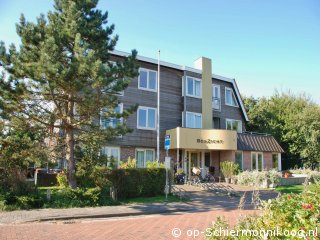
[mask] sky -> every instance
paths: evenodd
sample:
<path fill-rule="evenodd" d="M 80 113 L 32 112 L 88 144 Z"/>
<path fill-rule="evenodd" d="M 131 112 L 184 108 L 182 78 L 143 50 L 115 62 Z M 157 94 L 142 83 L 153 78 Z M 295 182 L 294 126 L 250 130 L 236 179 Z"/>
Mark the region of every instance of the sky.
<path fill-rule="evenodd" d="M 276 90 L 285 92 L 290 91 L 296 94 L 306 93 L 311 99 L 320 104 L 320 0 L 220 0 L 164 0 L 160 1 L 136 0 L 100 0 L 98 8 L 109 13 L 109 22 L 115 24 L 115 33 L 119 35 L 119 39 L 116 49 L 127 52 L 136 49 L 139 55 L 157 59 L 157 50 L 161 49 L 161 60 L 181 65 L 193 67 L 193 61 L 202 56 L 212 59 L 213 73 L 227 77 L 235 78 L 242 94 L 248 96 L 260 97 L 272 95 Z M 15 26 L 22 12 L 28 21 L 35 21 L 36 17 L 53 9 L 53 1 L 45 0 L 0 0 L 0 39 L 8 45 L 12 43 L 19 45 L 20 41 L 15 30 Z"/>

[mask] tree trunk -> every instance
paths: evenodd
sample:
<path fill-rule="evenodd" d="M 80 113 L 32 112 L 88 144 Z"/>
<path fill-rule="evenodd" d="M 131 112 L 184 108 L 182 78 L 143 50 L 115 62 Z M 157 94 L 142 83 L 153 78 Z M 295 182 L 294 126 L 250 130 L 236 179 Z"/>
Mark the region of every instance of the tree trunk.
<path fill-rule="evenodd" d="M 71 101 L 68 103 L 67 112 L 67 123 L 65 127 L 65 133 L 66 151 L 67 171 L 67 175 L 69 186 L 72 188 L 76 188 L 77 186 L 75 175 L 75 168 L 74 147 L 74 130 L 72 126 L 72 122 L 74 115 L 74 103 L 75 102 Z M 71 95 L 69 99 L 72 99 Z"/>
<path fill-rule="evenodd" d="M 66 144 L 66 151 L 67 169 L 67 175 L 69 186 L 72 188 L 76 188 L 77 186 L 75 175 L 75 168 L 74 149 L 74 134 L 73 129 L 67 128 L 65 134 L 66 134 L 65 138 Z"/>

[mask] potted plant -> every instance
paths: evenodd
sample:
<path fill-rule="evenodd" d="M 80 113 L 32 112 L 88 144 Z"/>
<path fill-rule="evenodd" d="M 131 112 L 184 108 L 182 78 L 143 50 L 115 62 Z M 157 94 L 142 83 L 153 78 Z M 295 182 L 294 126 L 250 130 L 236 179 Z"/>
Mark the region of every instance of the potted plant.
<path fill-rule="evenodd" d="M 221 173 L 223 174 L 226 183 L 230 183 L 230 179 L 236 174 L 237 170 L 238 168 L 239 170 L 239 165 L 233 162 L 229 161 L 224 161 L 220 164 L 221 168 Z"/>

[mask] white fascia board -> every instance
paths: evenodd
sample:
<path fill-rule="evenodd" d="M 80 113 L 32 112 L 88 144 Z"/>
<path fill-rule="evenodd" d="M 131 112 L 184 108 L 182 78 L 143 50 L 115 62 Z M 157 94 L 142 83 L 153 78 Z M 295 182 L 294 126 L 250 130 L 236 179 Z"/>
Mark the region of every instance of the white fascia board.
<path fill-rule="evenodd" d="M 243 113 L 246 121 L 249 121 L 246 111 L 237 86 L 235 79 L 230 78 L 214 74 L 212 74 L 212 78 L 218 79 L 224 81 L 232 83 L 234 88 L 241 107 Z M 160 61 L 160 65 L 183 71 L 189 71 L 195 73 L 202 74 L 201 70 L 186 66 L 179 65 L 163 61 Z M 158 64 L 158 60 L 156 59 L 146 57 L 137 55 L 138 60 L 155 64 Z M 116 55 L 126 57 L 127 57 L 132 54 L 130 53 L 124 52 L 122 51 L 114 50 L 109 53 Z"/>

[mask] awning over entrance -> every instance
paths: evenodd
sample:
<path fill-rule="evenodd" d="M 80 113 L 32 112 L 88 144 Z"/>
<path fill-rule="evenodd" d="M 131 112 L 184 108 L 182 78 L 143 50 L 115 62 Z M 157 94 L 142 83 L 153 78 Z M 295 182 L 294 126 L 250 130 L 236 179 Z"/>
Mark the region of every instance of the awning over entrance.
<path fill-rule="evenodd" d="M 184 128 L 178 127 L 178 128 L 167 130 L 165 134 L 170 135 L 171 141 L 171 149 L 192 149 L 207 150 L 205 149 L 212 150 L 237 150 L 237 132 L 235 131 L 216 129 L 202 129 Z"/>

